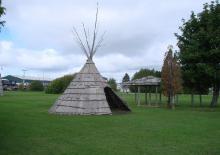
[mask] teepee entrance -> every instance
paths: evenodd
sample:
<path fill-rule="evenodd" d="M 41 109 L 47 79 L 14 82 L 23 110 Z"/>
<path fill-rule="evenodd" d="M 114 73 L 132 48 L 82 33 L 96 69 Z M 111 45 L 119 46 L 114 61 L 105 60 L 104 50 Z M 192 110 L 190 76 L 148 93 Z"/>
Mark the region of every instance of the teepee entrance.
<path fill-rule="evenodd" d="M 105 87 L 104 90 L 106 98 L 107 101 L 112 112 L 129 112 L 130 110 L 129 108 L 123 100 L 115 94 L 113 90 L 109 87 Z"/>

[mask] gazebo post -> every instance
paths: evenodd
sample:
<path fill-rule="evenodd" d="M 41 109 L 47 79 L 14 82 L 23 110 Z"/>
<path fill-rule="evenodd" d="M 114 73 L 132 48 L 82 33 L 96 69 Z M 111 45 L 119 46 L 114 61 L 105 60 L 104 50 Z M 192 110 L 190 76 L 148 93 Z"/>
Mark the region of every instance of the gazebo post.
<path fill-rule="evenodd" d="M 162 103 L 162 95 L 160 91 L 159 102 L 161 106 Z"/>
<path fill-rule="evenodd" d="M 145 95 L 145 103 L 147 106 L 148 102 L 148 95 L 147 97 L 148 94 L 146 90 Z M 146 88 L 147 88 L 147 87 L 146 86 Z"/>
<path fill-rule="evenodd" d="M 135 91 L 134 96 L 134 103 L 137 104 L 137 93 L 136 89 L 133 90 L 135 90 L 134 93 Z M 133 87 L 135 88 L 135 86 Z"/>
<path fill-rule="evenodd" d="M 156 85 L 156 105 L 158 105 L 158 89 Z"/>
<path fill-rule="evenodd" d="M 140 106 L 140 86 L 138 86 L 138 106 Z"/>
<path fill-rule="evenodd" d="M 149 107 L 151 104 L 151 89 L 149 92 Z M 150 88 L 151 88 L 151 87 L 150 86 Z"/>
<path fill-rule="evenodd" d="M 134 96 L 135 104 L 137 104 L 137 95 L 136 90 Z"/>

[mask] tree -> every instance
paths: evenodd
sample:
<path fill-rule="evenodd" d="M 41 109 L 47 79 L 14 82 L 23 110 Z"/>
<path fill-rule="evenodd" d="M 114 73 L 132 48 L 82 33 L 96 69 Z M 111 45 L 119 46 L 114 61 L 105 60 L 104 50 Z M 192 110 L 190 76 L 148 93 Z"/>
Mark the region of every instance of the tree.
<path fill-rule="evenodd" d="M 43 91 L 44 89 L 42 82 L 38 81 L 32 81 L 30 85 L 30 90 L 33 91 Z"/>
<path fill-rule="evenodd" d="M 130 78 L 128 74 L 126 72 L 122 80 L 122 82 L 126 82 L 130 81 Z"/>
<path fill-rule="evenodd" d="M 182 34 L 175 34 L 178 40 L 178 46 L 180 50 L 178 54 L 178 57 L 180 61 L 181 65 L 184 82 L 189 87 L 194 90 L 206 90 L 210 87 L 214 88 L 213 89 L 212 99 L 210 105 L 211 107 L 215 107 L 219 98 L 220 84 L 220 36 L 220 6 L 219 1 L 204 4 L 203 11 L 196 15 L 193 11 L 188 21 L 183 20 L 183 24 L 180 28 Z"/>
<path fill-rule="evenodd" d="M 164 61 L 162 69 L 162 77 L 161 75 L 162 83 L 162 90 L 164 95 L 168 97 L 168 107 L 173 109 L 175 106 L 174 102 L 174 98 L 177 93 L 181 91 L 182 88 L 181 83 L 181 72 L 179 63 L 178 63 L 175 54 L 173 57 L 173 52 L 171 46 L 168 51 L 169 52 L 166 52 Z"/>
<path fill-rule="evenodd" d="M 51 94 L 56 94 L 63 93 L 64 91 L 73 79 L 75 76 L 75 74 L 71 75 L 66 75 L 62 77 L 56 79 L 51 82 L 47 87 L 45 91 L 46 93 Z"/>
<path fill-rule="evenodd" d="M 6 10 L 2 5 L 2 1 L 0 0 L 0 19 L 1 19 L 4 14 L 5 14 L 5 10 Z M 1 27 L 4 26 L 5 21 L 0 20 L 0 30 L 1 30 Z"/>
<path fill-rule="evenodd" d="M 122 80 L 122 83 L 130 81 L 130 78 L 128 74 L 126 72 Z M 122 84 L 122 88 L 124 92 L 125 89 L 125 92 L 128 92 L 129 87 L 125 85 Z"/>
<path fill-rule="evenodd" d="M 108 81 L 108 84 L 112 90 L 117 91 L 117 84 L 115 79 L 114 78 L 110 78 Z"/>

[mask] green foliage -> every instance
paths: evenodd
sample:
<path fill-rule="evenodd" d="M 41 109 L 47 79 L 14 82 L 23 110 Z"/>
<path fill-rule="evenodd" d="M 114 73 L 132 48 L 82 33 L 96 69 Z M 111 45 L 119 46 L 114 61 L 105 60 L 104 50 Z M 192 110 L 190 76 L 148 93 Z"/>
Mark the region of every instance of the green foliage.
<path fill-rule="evenodd" d="M 136 72 L 132 78 L 132 80 L 139 79 L 144 77 L 149 76 L 161 77 L 161 72 L 159 71 L 157 71 L 153 69 L 152 70 L 150 69 L 142 69 L 144 68 L 141 69 L 137 72 Z M 150 87 L 146 88 L 147 87 L 141 87 L 140 91 L 143 92 L 155 92 L 155 91 L 154 87 Z M 133 86 L 130 86 L 129 88 L 131 92 L 137 92 L 137 88 Z"/>
<path fill-rule="evenodd" d="M 126 72 L 122 80 L 122 82 L 126 82 L 130 81 L 130 78 L 128 74 Z"/>
<path fill-rule="evenodd" d="M 180 50 L 178 56 L 182 66 L 183 78 L 184 82 L 184 86 L 190 89 L 194 92 L 207 93 L 209 87 L 214 87 L 213 97 L 215 97 L 218 93 L 220 85 L 220 72 L 218 68 L 220 64 L 220 20 L 220 5 L 218 1 L 214 2 L 212 0 L 211 4 L 205 4 L 202 12 L 197 15 L 195 15 L 193 11 L 190 18 L 188 21 L 183 20 L 183 26 L 179 28 L 183 34 L 176 34 L 178 41 L 178 46 Z M 213 103 L 216 104 L 217 102 Z"/>
<path fill-rule="evenodd" d="M 25 90 L 25 86 L 23 84 L 19 84 L 18 89 L 19 90 L 21 91 Z"/>
<path fill-rule="evenodd" d="M 60 78 L 58 78 L 52 81 L 47 87 L 45 91 L 46 93 L 51 94 L 59 94 L 64 92 L 64 91 L 73 79 L 75 75 L 75 74 L 73 75 L 66 75 Z"/>
<path fill-rule="evenodd" d="M 33 81 L 30 83 L 30 87 L 29 87 L 31 91 L 43 91 L 44 89 L 44 87 L 41 81 Z"/>
<path fill-rule="evenodd" d="M 0 18 L 1 20 L 1 17 L 5 14 L 5 10 L 6 10 L 2 5 L 2 1 L 0 0 Z M 0 29 L 1 31 L 1 26 L 4 26 L 5 21 L 2 21 L 0 20 Z"/>
<path fill-rule="evenodd" d="M 110 78 L 108 81 L 108 84 L 112 90 L 117 91 L 117 84 L 115 79 L 114 78 Z"/>

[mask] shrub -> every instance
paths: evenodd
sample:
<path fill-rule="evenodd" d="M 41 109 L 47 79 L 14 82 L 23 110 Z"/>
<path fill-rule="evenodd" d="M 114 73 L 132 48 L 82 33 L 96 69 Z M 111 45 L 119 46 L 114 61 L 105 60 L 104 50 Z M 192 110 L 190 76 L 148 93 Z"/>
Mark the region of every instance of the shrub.
<path fill-rule="evenodd" d="M 63 93 L 64 91 L 73 79 L 75 75 L 75 74 L 71 75 L 66 75 L 62 77 L 56 79 L 51 82 L 47 87 L 45 91 L 48 94 L 56 94 Z"/>
<path fill-rule="evenodd" d="M 33 91 L 43 91 L 44 89 L 42 82 L 38 81 L 32 81 L 30 85 L 30 90 Z"/>
<path fill-rule="evenodd" d="M 108 84 L 112 90 L 117 91 L 117 84 L 115 79 L 114 78 L 110 78 L 108 81 Z"/>

